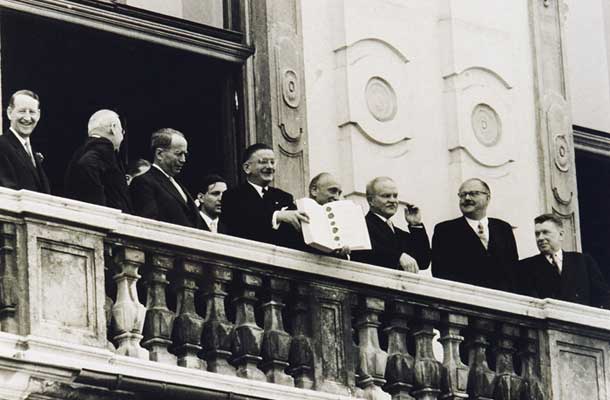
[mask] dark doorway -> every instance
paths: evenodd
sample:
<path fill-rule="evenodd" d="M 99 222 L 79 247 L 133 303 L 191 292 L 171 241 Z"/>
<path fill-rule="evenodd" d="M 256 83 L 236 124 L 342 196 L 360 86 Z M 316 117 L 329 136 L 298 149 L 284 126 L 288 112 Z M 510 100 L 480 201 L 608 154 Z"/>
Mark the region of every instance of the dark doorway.
<path fill-rule="evenodd" d="M 610 283 L 610 161 L 607 157 L 584 151 L 576 151 L 576 165 L 578 188 L 578 195 L 580 214 L 580 223 L 583 252 L 591 254 L 598 263 L 602 272 Z"/>
<path fill-rule="evenodd" d="M 243 141 L 236 109 L 237 82 L 241 82 L 241 66 L 180 50 L 72 24 L 14 12 L 4 11 L 1 16 L 2 99 L 5 107 L 11 94 L 18 89 L 30 89 L 40 94 L 42 114 L 40 122 L 32 136 L 33 145 L 46 156 L 44 165 L 52 184 L 53 194 L 63 194 L 63 174 L 73 151 L 86 139 L 88 118 L 98 109 L 106 108 L 116 110 L 124 121 L 127 137 L 122 150 L 122 159 L 129 160 L 144 158 L 150 160 L 149 143 L 151 132 L 162 127 L 171 127 L 184 133 L 189 143 L 189 160 L 179 179 L 194 193 L 198 190 L 198 178 L 209 172 L 221 173 L 232 183 L 236 178 L 235 145 Z"/>

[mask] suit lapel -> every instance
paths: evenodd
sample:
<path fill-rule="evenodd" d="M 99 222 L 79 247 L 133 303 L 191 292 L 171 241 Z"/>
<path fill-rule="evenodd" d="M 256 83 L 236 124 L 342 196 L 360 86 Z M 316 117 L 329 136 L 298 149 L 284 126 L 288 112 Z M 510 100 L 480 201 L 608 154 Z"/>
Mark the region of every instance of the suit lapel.
<path fill-rule="evenodd" d="M 560 287 L 560 297 L 563 299 L 568 299 L 572 297 L 571 295 L 574 291 L 574 287 L 577 285 L 578 277 L 576 273 L 575 259 L 572 254 L 564 251 L 563 256 L 561 272 Z"/>
<path fill-rule="evenodd" d="M 155 176 L 163 189 L 178 201 L 184 208 L 188 208 L 183 198 L 171 182 L 168 177 L 167 177 L 160 171 L 155 167 L 151 167 L 151 169 L 155 175 Z"/>
<path fill-rule="evenodd" d="M 48 192 L 48 182 L 46 182 L 46 176 L 43 174 L 39 174 L 41 168 L 37 160 L 35 160 L 36 166 L 33 164 L 31 159 L 25 150 L 23 146 L 12 131 L 6 133 L 9 142 L 13 147 L 18 157 L 18 159 L 24 168 L 29 171 L 34 177 L 36 181 L 38 188 L 43 189 Z"/>
<path fill-rule="evenodd" d="M 462 229 L 465 236 L 470 241 L 472 245 L 478 248 L 483 252 L 487 252 L 480 239 L 478 235 L 477 235 L 469 224 L 465 217 L 461 217 L 462 225 Z M 489 232 L 489 236 L 488 249 L 491 245 L 492 235 L 491 229 L 492 230 L 491 220 L 488 226 Z"/>
<path fill-rule="evenodd" d="M 386 222 L 370 211 L 368 214 L 368 218 L 375 228 L 379 233 L 381 237 L 388 238 L 394 238 L 395 234 Z"/>

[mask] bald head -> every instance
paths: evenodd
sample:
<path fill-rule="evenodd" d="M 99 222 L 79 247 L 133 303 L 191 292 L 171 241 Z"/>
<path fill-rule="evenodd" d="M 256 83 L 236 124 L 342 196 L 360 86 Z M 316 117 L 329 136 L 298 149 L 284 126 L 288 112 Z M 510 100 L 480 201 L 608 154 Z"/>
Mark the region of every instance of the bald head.
<path fill-rule="evenodd" d="M 90 118 L 88 124 L 88 136 L 98 136 L 103 137 L 109 140 L 113 143 L 115 150 L 118 150 L 123 140 L 123 129 L 118 114 L 110 110 L 103 109 L 94 113 Z"/>
<path fill-rule="evenodd" d="M 334 201 L 340 200 L 342 195 L 342 187 L 332 174 L 324 172 L 315 176 L 311 181 L 309 187 L 309 192 L 310 198 L 314 199 L 318 204 L 322 205 Z"/>

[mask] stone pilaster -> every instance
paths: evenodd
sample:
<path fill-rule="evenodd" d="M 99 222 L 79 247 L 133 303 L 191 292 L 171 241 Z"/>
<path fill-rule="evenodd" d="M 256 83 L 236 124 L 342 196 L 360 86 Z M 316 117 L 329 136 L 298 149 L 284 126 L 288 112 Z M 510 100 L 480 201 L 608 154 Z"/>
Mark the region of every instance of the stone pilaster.
<path fill-rule="evenodd" d="M 145 255 L 142 250 L 129 247 L 118 247 L 114 255 L 114 266 L 117 271 L 113 278 L 116 283 L 117 291 L 116 300 L 112 308 L 115 333 L 113 340 L 118 344 L 117 353 L 123 355 L 146 359 L 150 358 L 148 353 L 140 345 L 146 312 L 146 308 L 139 301 L 136 284 L 141 277 L 138 272 L 145 260 Z"/>
<path fill-rule="evenodd" d="M 273 383 L 277 383 L 290 386 L 294 386 L 294 379 L 284 371 L 288 365 L 290 347 L 292 338 L 284 329 L 282 313 L 284 306 L 283 300 L 287 295 L 290 289 L 289 282 L 285 279 L 269 277 L 266 283 L 269 299 L 262 306 L 264 314 L 264 333 L 262 345 L 262 352 L 263 362 L 261 366 L 267 377 L 267 381 Z"/>
<path fill-rule="evenodd" d="M 390 304 L 389 311 L 390 316 L 389 325 L 385 330 L 388 337 L 388 358 L 385 373 L 386 384 L 383 389 L 392 395 L 392 400 L 411 400 L 415 399 L 410 395 L 414 385 L 414 366 L 415 360 L 408 352 L 407 346 L 408 322 L 414 315 L 414 307 L 401 300 L 395 300 Z"/>
<path fill-rule="evenodd" d="M 18 332 L 18 324 L 16 318 L 16 310 L 18 302 L 18 287 L 16 253 L 16 227 L 13 223 L 4 222 L 0 224 L 0 331 L 17 334 Z"/>
<path fill-rule="evenodd" d="M 443 360 L 443 369 L 440 399 L 447 400 L 456 400 L 468 398 L 467 392 L 466 394 L 469 368 L 461 361 L 460 354 L 460 347 L 464 338 L 460 335 L 460 331 L 468 326 L 468 317 L 458 314 L 449 312 L 442 315 L 442 319 L 441 336 L 439 341 L 443 346 L 444 355 Z"/>
<path fill-rule="evenodd" d="M 167 272 L 173 269 L 174 265 L 174 261 L 172 257 L 156 254 L 152 254 L 148 263 L 149 269 L 145 277 L 147 290 L 147 309 L 146 318 L 144 326 L 144 340 L 142 345 L 149 350 L 151 360 L 173 365 L 176 365 L 176 356 L 168 352 L 168 347 L 171 343 L 171 335 L 175 316 L 173 312 L 168 309 L 166 299 L 166 288 L 168 284 L 167 276 Z"/>
<path fill-rule="evenodd" d="M 197 356 L 201 348 L 200 341 L 203 324 L 203 318 L 197 314 L 195 307 L 195 293 L 198 289 L 197 280 L 201 278 L 203 269 L 201 264 L 187 259 L 182 259 L 178 264 L 176 281 L 173 282 L 175 290 L 177 294 L 177 302 L 176 317 L 172 334 L 172 339 L 173 343 L 172 350 L 178 357 L 178 365 L 189 368 L 200 369 L 205 369 L 205 362 Z"/>
<path fill-rule="evenodd" d="M 236 313 L 235 330 L 233 345 L 233 362 L 237 368 L 237 376 L 255 380 L 266 381 L 266 375 L 258 368 L 258 364 L 261 360 L 261 349 L 264 330 L 258 326 L 255 318 L 254 307 L 257 300 L 256 291 L 262 287 L 262 277 L 251 273 L 241 272 L 237 284 L 239 292 L 234 300 Z"/>
<path fill-rule="evenodd" d="M 214 266 L 209 269 L 204 296 L 206 305 L 206 318 L 203 325 L 203 329 L 201 339 L 203 350 L 209 371 L 229 375 L 236 375 L 236 370 L 229 362 L 232 356 L 232 338 L 234 326 L 227 318 L 225 307 L 225 300 L 227 296 L 227 286 L 231 281 L 233 277 L 233 273 L 230 269 L 219 266 Z"/>

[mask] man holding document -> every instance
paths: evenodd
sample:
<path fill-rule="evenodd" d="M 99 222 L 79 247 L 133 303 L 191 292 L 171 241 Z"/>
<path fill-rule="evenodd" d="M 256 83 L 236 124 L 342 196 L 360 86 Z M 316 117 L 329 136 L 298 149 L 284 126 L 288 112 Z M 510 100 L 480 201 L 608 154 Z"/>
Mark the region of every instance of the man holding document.
<path fill-rule="evenodd" d="M 405 210 L 405 219 L 408 224 L 410 232 L 405 231 L 395 226 L 390 218 L 395 215 L 398 209 L 398 193 L 396 185 L 390 177 L 377 177 L 367 184 L 366 194 L 370 209 L 365 218 L 372 246 L 372 250 L 352 252 L 352 260 L 416 273 L 421 269 L 428 268 L 431 256 L 429 239 L 424 226 L 421 221 L 421 215 L 419 209 L 415 206 L 408 204 Z"/>
<path fill-rule="evenodd" d="M 309 185 L 309 199 L 297 200 L 298 208 L 306 212 L 311 218 L 310 224 L 306 224 L 303 231 L 304 242 L 310 247 L 306 251 L 317 250 L 322 254 L 331 254 L 343 258 L 349 259 L 351 250 L 345 235 L 368 242 L 368 235 L 364 235 L 352 226 L 355 221 L 348 216 L 342 218 L 345 212 L 341 212 L 349 209 L 354 210 L 361 215 L 361 209 L 351 201 L 342 200 L 342 186 L 331 173 L 323 172 L 313 177 Z M 361 228 L 366 229 L 366 225 L 363 222 Z M 320 207 L 328 204 L 327 208 Z M 363 218 L 358 218 L 364 222 Z M 345 223 L 341 219 L 346 219 Z"/>

